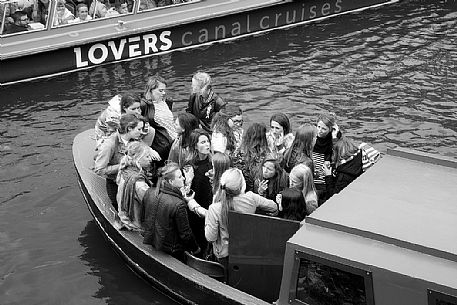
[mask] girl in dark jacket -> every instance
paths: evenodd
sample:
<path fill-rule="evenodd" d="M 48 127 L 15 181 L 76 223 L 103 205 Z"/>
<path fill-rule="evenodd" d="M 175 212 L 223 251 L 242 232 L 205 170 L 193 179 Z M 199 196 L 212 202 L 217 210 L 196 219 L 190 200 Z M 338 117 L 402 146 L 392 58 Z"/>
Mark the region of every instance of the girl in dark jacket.
<path fill-rule="evenodd" d="M 348 138 L 342 137 L 334 144 L 332 160 L 335 165 L 334 175 L 332 175 L 332 170 L 330 166 L 323 165 L 322 169 L 325 174 L 325 180 L 328 197 L 332 196 L 334 193 L 338 193 L 358 177 L 362 174 L 362 151 Z"/>
<path fill-rule="evenodd" d="M 269 155 L 261 165 L 261 169 L 258 174 L 258 176 L 254 183 L 254 191 L 260 195 L 268 199 L 276 200 L 276 196 L 282 192 L 284 188 L 288 187 L 289 183 L 289 176 L 280 165 L 280 163 L 273 155 Z"/>
<path fill-rule="evenodd" d="M 190 227 L 187 211 L 187 204 L 182 194 L 181 190 L 184 186 L 184 179 L 180 167 L 175 163 L 170 163 L 159 170 L 159 179 L 156 190 L 149 189 L 146 193 L 143 199 L 146 210 L 145 230 L 144 243 L 151 244 L 154 248 L 165 252 L 183 261 L 185 251 L 189 251 L 196 255 L 200 250 Z"/>

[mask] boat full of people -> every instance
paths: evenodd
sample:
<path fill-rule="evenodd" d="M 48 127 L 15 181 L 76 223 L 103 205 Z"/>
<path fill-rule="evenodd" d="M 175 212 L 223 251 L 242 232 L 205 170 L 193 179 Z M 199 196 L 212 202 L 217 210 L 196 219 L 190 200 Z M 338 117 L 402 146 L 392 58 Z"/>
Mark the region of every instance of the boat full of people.
<path fill-rule="evenodd" d="M 230 40 L 338 15 L 393 2 L 392 0 L 233 0 L 45 0 L 0 0 L 0 72 L 0 85 L 3 85 L 85 69 L 109 63 L 150 56 L 211 43 Z"/>
<path fill-rule="evenodd" d="M 457 304 L 456 195 L 457 163 L 455 159 L 399 148 L 389 150 L 383 156 L 369 144 L 355 142 L 340 127 L 334 113 L 321 113 L 314 122 L 301 122 L 294 129 L 285 113 L 272 113 L 268 126 L 256 122 L 244 127 L 241 107 L 226 102 L 211 85 L 211 77 L 205 72 L 196 72 L 192 79 L 192 92 L 185 112 L 172 113 L 172 102 L 166 99 L 166 81 L 158 75 L 149 78 L 143 94 L 123 92 L 113 97 L 95 122 L 95 128 L 79 133 L 73 141 L 73 156 L 80 187 L 89 209 L 105 237 L 134 271 L 168 294 L 184 303 L 195 304 L 335 304 L 419 305 Z"/>

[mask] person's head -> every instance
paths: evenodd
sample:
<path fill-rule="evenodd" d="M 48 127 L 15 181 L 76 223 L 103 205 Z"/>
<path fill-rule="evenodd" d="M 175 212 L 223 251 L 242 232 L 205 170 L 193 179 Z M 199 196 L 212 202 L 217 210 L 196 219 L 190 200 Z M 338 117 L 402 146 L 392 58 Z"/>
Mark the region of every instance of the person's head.
<path fill-rule="evenodd" d="M 226 150 L 231 151 L 233 151 L 235 147 L 235 138 L 233 134 L 233 131 L 229 124 L 229 117 L 226 113 L 219 112 L 214 115 L 214 116 L 211 123 L 211 128 L 212 132 L 217 132 L 222 134 L 226 137 L 227 141 Z"/>
<path fill-rule="evenodd" d="M 194 93 L 205 96 L 206 94 L 211 87 L 211 78 L 209 74 L 204 72 L 198 72 L 193 75 L 192 82 L 192 93 Z"/>
<path fill-rule="evenodd" d="M 268 180 L 273 178 L 280 173 L 282 169 L 279 161 L 276 159 L 272 157 L 267 157 L 262 163 L 262 172 L 261 170 L 262 179 L 266 179 Z"/>
<path fill-rule="evenodd" d="M 301 190 L 305 197 L 307 196 L 305 195 L 312 191 L 315 191 L 313 175 L 312 171 L 309 167 L 304 164 L 299 164 L 293 167 L 289 175 L 289 184 L 291 188 L 295 188 Z"/>
<path fill-rule="evenodd" d="M 141 115 L 141 111 L 140 104 L 141 101 L 138 95 L 132 92 L 127 92 L 121 95 L 121 113 L 123 113 Z"/>
<path fill-rule="evenodd" d="M 316 128 L 317 126 L 317 136 L 320 138 L 324 138 L 331 134 L 332 129 L 335 124 L 336 120 L 335 115 L 336 114 L 330 113 L 326 114 L 321 114 L 318 116 L 317 123 Z"/>
<path fill-rule="evenodd" d="M 177 117 L 175 121 L 176 132 L 181 136 L 181 147 L 186 147 L 189 145 L 190 137 L 191 132 L 199 127 L 199 121 L 193 114 L 185 112 L 182 112 L 177 115 Z"/>
<path fill-rule="evenodd" d="M 165 101 L 167 83 L 166 83 L 165 79 L 160 76 L 157 73 L 155 76 L 149 77 L 147 83 L 145 87 L 144 96 L 147 100 L 160 101 Z"/>
<path fill-rule="evenodd" d="M 62 12 L 65 11 L 66 0 L 57 0 L 56 9 L 58 12 Z"/>
<path fill-rule="evenodd" d="M 303 151 L 310 158 L 315 144 L 317 135 L 317 131 L 316 127 L 310 124 L 303 124 L 297 128 L 292 146 L 292 147 L 296 147 L 299 151 Z"/>
<path fill-rule="evenodd" d="M 142 133 L 142 131 L 144 127 L 144 123 L 139 118 L 139 117 L 133 114 L 122 114 L 120 120 L 120 125 L 118 130 L 120 135 L 125 135 L 130 139 L 138 139 Z"/>
<path fill-rule="evenodd" d="M 228 122 L 230 127 L 233 128 L 237 129 L 242 128 L 243 122 L 242 110 L 239 106 L 232 104 L 228 104 L 222 112 L 226 114 L 229 118 Z"/>
<path fill-rule="evenodd" d="M 272 133 L 276 136 L 285 135 L 289 133 L 290 133 L 290 125 L 289 118 L 283 113 L 275 113 L 270 119 L 270 128 Z"/>
<path fill-rule="evenodd" d="M 171 163 L 167 163 L 164 167 L 161 167 L 158 171 L 158 175 L 159 177 L 157 191 L 161 188 L 167 183 L 172 186 L 181 190 L 184 186 L 184 183 L 185 179 L 180 168 L 178 164 L 173 162 L 169 162 Z"/>
<path fill-rule="evenodd" d="M 250 159 L 252 157 L 259 156 L 267 153 L 268 149 L 268 144 L 266 136 L 266 128 L 265 124 L 259 123 L 254 123 L 249 126 L 244 135 L 242 141 L 241 147 L 246 159 Z"/>
<path fill-rule="evenodd" d="M 206 158 L 210 153 L 210 138 L 208 134 L 205 130 L 201 129 L 196 129 L 191 132 L 190 137 L 190 141 L 189 145 L 190 155 L 194 158 Z"/>
<path fill-rule="evenodd" d="M 17 26 L 26 27 L 27 27 L 29 23 L 29 19 L 27 15 L 24 11 L 17 11 L 12 14 L 12 17 L 14 21 L 14 22 Z"/>
<path fill-rule="evenodd" d="M 81 3 L 77 5 L 78 18 L 79 16 L 80 20 L 86 20 L 88 15 L 88 7 L 85 3 Z"/>
<path fill-rule="evenodd" d="M 344 136 L 342 136 L 339 140 L 334 143 L 333 148 L 332 159 L 332 163 L 336 164 L 336 167 L 340 165 L 342 160 L 348 159 L 351 156 L 358 152 L 359 148 L 358 147 L 353 141 L 348 138 Z"/>
<path fill-rule="evenodd" d="M 220 181 L 220 179 L 222 175 L 226 170 L 230 168 L 231 164 L 231 160 L 229 156 L 227 154 L 223 153 L 215 153 L 212 157 L 212 166 L 213 178 L 212 176 L 213 182 L 213 194 L 214 192 L 215 194 L 219 187 Z"/>
<path fill-rule="evenodd" d="M 246 188 L 246 184 L 245 179 L 240 169 L 234 168 L 229 168 L 221 175 L 220 180 L 220 184 L 218 190 L 221 194 L 223 193 L 226 198 L 232 198 L 244 193 Z"/>
<path fill-rule="evenodd" d="M 152 148 L 142 141 L 133 141 L 128 143 L 127 147 L 126 156 L 123 158 L 126 158 L 125 165 L 132 165 L 136 166 L 139 170 L 148 170 L 151 166 L 153 160 L 152 156 L 153 152 Z M 125 166 L 120 166 L 123 167 Z"/>
<path fill-rule="evenodd" d="M 301 221 L 305 218 L 306 214 L 306 205 L 304 197 L 301 191 L 297 189 L 293 188 L 285 188 L 282 193 L 282 197 L 281 202 L 284 218 L 292 220 Z"/>
<path fill-rule="evenodd" d="M 125 1 L 120 3 L 118 8 L 117 9 L 118 13 L 121 14 L 126 14 L 130 11 L 128 11 L 128 6 L 127 1 L 126 3 Z"/>

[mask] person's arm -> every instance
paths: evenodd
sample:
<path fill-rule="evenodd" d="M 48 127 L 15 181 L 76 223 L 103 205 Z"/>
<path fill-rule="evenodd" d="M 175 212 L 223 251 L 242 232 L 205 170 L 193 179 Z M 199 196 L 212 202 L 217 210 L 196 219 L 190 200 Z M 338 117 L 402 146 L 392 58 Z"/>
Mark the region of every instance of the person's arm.
<path fill-rule="evenodd" d="M 114 153 L 114 148 L 111 141 L 104 141 L 101 145 L 95 160 L 94 171 L 99 175 L 105 177 L 109 175 L 117 173 L 119 169 L 119 164 L 109 165 L 110 160 Z"/>
<path fill-rule="evenodd" d="M 195 101 L 196 96 L 195 94 L 191 94 L 189 98 L 188 104 L 186 109 L 185 110 L 186 112 L 194 114 L 193 113 L 193 109 Z"/>
<path fill-rule="evenodd" d="M 149 188 L 149 185 L 143 180 L 138 180 L 135 184 L 135 191 L 137 196 L 139 200 L 139 202 L 143 202 L 143 199 L 146 192 Z"/>
<path fill-rule="evenodd" d="M 199 247 L 196 241 L 192 231 L 190 227 L 187 212 L 184 203 L 178 203 L 175 218 L 175 222 L 180 238 L 183 240 L 185 247 L 193 252 L 197 251 Z"/>
<path fill-rule="evenodd" d="M 270 214 L 273 216 L 277 215 L 278 211 L 278 207 L 275 201 L 267 199 L 259 195 L 252 192 L 245 193 L 254 201 L 256 208 L 257 208 Z"/>
<path fill-rule="evenodd" d="M 335 192 L 335 178 L 332 173 L 332 169 L 330 166 L 326 166 L 326 164 L 323 164 L 322 166 L 322 170 L 325 176 L 324 179 L 325 179 L 325 183 L 327 196 L 329 199 Z"/>
<path fill-rule="evenodd" d="M 205 221 L 205 237 L 208 242 L 213 242 L 217 240 L 219 229 L 219 222 L 215 208 L 215 204 L 211 204 L 206 214 Z"/>

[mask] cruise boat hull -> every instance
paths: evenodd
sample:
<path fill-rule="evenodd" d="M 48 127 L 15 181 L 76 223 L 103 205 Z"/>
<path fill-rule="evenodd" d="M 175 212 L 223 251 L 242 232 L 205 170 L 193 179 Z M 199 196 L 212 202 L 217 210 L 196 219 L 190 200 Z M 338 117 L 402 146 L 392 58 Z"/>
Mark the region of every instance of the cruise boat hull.
<path fill-rule="evenodd" d="M 394 2 L 390 0 L 277 0 L 261 1 L 255 0 L 233 1 L 206 0 L 175 7 L 171 6 L 140 13 L 119 16 L 86 23 L 76 24 L 40 31 L 27 32 L 19 35 L 9 35 L 1 37 L 0 50 L 0 84 L 3 85 L 87 69 L 105 64 L 162 54 L 168 52 L 224 41 L 232 40 L 273 30 L 288 27 Z"/>

